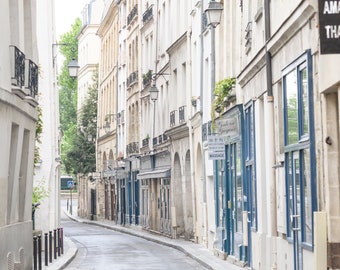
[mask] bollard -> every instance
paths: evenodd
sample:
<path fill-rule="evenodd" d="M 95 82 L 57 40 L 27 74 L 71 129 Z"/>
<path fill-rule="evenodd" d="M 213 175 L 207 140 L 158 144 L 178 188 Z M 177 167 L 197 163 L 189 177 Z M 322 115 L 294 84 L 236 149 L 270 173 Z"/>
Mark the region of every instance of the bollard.
<path fill-rule="evenodd" d="M 52 263 L 52 231 L 49 231 L 49 262 Z"/>
<path fill-rule="evenodd" d="M 48 266 L 48 233 L 45 233 L 45 243 L 44 245 L 45 249 L 44 253 L 45 251 L 45 266 Z"/>
<path fill-rule="evenodd" d="M 63 237 L 63 228 L 60 229 L 61 233 L 61 254 L 64 254 L 64 247 L 63 242 L 64 244 Z"/>
<path fill-rule="evenodd" d="M 37 270 L 37 238 L 35 235 L 33 238 L 33 264 L 34 268 L 32 269 Z"/>
<path fill-rule="evenodd" d="M 41 235 L 38 235 L 38 269 L 41 270 L 42 270 L 42 259 L 41 252 L 42 254 L 41 239 Z"/>
<path fill-rule="evenodd" d="M 53 240 L 54 244 L 53 249 L 54 253 L 54 259 L 57 259 L 57 243 L 56 245 L 57 241 L 56 229 L 54 229 L 54 235 L 53 233 L 54 239 L 53 238 L 54 242 Z"/>
<path fill-rule="evenodd" d="M 61 243 L 60 238 L 60 228 L 58 228 L 57 231 L 57 238 L 58 242 L 57 240 L 58 249 L 57 247 L 58 253 L 58 257 L 60 257 L 61 253 L 61 247 L 60 243 L 61 245 L 60 241 Z"/>

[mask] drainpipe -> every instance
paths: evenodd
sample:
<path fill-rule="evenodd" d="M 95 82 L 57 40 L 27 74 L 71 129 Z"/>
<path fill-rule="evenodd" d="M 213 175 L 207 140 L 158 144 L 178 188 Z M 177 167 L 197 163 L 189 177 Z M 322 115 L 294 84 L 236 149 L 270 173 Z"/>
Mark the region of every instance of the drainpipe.
<path fill-rule="evenodd" d="M 202 233 L 202 240 L 206 247 L 208 247 L 208 236 L 207 231 L 208 233 L 207 207 L 206 184 L 206 171 L 205 154 L 203 138 L 201 133 L 202 144 L 201 145 L 202 168 L 201 172 L 202 190 L 202 203 L 203 211 L 202 224 L 204 229 Z M 201 123 L 203 124 L 204 115 L 203 114 L 203 102 L 207 97 L 204 96 L 204 79 L 203 81 L 204 75 L 204 37 L 203 33 L 204 29 L 203 22 L 203 17 L 205 1 L 201 0 L 201 27 L 200 42 L 201 46 L 200 47 L 200 101 Z"/>
<path fill-rule="evenodd" d="M 187 47 L 188 55 L 187 59 L 189 75 L 189 80 L 187 80 L 187 86 L 186 84 L 187 89 L 190 89 L 189 96 L 187 96 L 189 103 L 188 107 L 190 112 L 190 120 L 188 120 L 189 135 L 189 139 L 190 159 L 190 165 L 191 171 L 190 176 L 190 180 L 192 195 L 192 202 L 191 200 L 192 208 L 193 230 L 193 234 L 195 237 L 195 242 L 197 242 L 197 223 L 196 192 L 196 186 L 195 177 L 196 175 L 193 169 L 196 165 L 194 157 L 195 146 L 194 143 L 192 123 L 191 124 L 193 113 L 193 106 L 191 106 L 192 84 L 192 74 L 191 70 L 192 65 L 191 58 L 192 57 L 191 52 L 191 47 L 192 25 L 191 15 L 188 19 L 188 24 L 190 27 L 187 32 Z"/>
<path fill-rule="evenodd" d="M 266 111 L 265 116 L 266 123 L 268 123 L 267 127 L 266 150 L 266 156 L 267 164 L 271 165 L 266 167 L 266 177 L 268 185 L 267 200 L 268 204 L 267 212 L 270 213 L 267 223 L 268 232 L 268 238 L 270 239 L 270 243 L 272 252 L 271 258 L 271 269 L 277 269 L 277 249 L 276 245 L 277 227 L 276 219 L 277 215 L 276 206 L 276 184 L 275 169 L 272 168 L 275 163 L 275 156 L 274 123 L 274 99 L 272 85 L 272 58 L 271 54 L 267 49 L 267 44 L 271 37 L 270 28 L 270 0 L 264 0 L 265 24 L 265 36 L 266 40 L 265 49 L 266 53 L 265 58 L 266 63 L 267 101 L 265 108 Z"/>

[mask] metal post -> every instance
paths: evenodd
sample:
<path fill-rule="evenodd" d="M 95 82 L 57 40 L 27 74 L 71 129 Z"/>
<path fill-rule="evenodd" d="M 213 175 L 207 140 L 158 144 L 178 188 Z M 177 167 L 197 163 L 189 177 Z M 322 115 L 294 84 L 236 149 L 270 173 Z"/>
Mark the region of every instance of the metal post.
<path fill-rule="evenodd" d="M 52 263 L 52 231 L 49 231 L 49 262 Z"/>
<path fill-rule="evenodd" d="M 45 252 L 44 250 L 45 254 L 45 266 L 48 266 L 48 233 L 45 233 L 45 243 L 44 248 L 45 246 Z"/>
<path fill-rule="evenodd" d="M 41 270 L 42 268 L 42 256 L 41 258 L 42 249 L 41 240 L 42 242 L 41 237 L 41 235 L 38 235 L 38 269 Z"/>
<path fill-rule="evenodd" d="M 33 238 L 33 269 L 36 270 L 37 270 L 37 238 L 35 235 Z"/>
<path fill-rule="evenodd" d="M 63 242 L 64 244 L 63 237 L 63 228 L 60 228 L 61 234 L 61 254 L 64 254 L 64 247 Z"/>
<path fill-rule="evenodd" d="M 53 248 L 54 254 L 54 259 L 57 259 L 57 238 L 56 229 L 54 229 L 54 236 L 53 234 L 54 238 L 53 237 L 54 242 L 53 240 L 54 244 Z"/>
<path fill-rule="evenodd" d="M 215 84 L 216 68 L 215 51 L 215 28 L 212 26 L 210 26 L 211 36 L 211 102 L 212 104 L 215 96 L 214 92 Z"/>
<path fill-rule="evenodd" d="M 70 188 L 70 213 L 72 216 L 72 188 Z"/>
<path fill-rule="evenodd" d="M 61 254 L 61 247 L 60 232 L 60 228 L 58 228 L 57 231 L 57 237 L 58 241 L 57 246 L 58 244 L 58 250 L 57 248 L 58 252 L 58 256 L 62 255 Z"/>

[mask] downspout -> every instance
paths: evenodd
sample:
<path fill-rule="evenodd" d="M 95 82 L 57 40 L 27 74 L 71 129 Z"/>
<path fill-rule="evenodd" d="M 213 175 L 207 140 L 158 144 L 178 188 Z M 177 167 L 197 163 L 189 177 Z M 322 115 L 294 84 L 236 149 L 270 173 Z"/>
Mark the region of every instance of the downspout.
<path fill-rule="evenodd" d="M 275 132 L 274 119 L 274 100 L 272 84 L 272 58 L 271 54 L 267 49 L 267 44 L 271 37 L 271 33 L 270 24 L 271 20 L 270 15 L 270 0 L 264 0 L 265 24 L 265 53 L 266 69 L 267 97 L 266 112 L 265 117 L 267 125 L 268 136 L 266 140 L 266 163 L 271 165 L 266 167 L 266 178 L 269 185 L 267 195 L 268 209 L 270 214 L 268 220 L 268 238 L 270 239 L 272 252 L 270 264 L 271 269 L 277 269 L 277 248 L 276 244 L 277 228 L 277 224 L 276 219 L 277 215 L 276 202 L 276 184 L 275 169 L 272 167 L 275 163 L 275 141 L 274 136 Z"/>
<path fill-rule="evenodd" d="M 196 165 L 194 157 L 195 146 L 194 143 L 192 122 L 193 112 L 193 107 L 190 102 L 192 93 L 192 65 L 191 56 L 192 58 L 191 49 L 192 24 L 192 17 L 190 16 L 188 20 L 189 31 L 187 31 L 187 47 L 188 55 L 187 59 L 189 75 L 189 80 L 187 80 L 187 89 L 190 89 L 190 95 L 187 97 L 189 102 L 190 113 L 189 128 L 189 135 L 188 133 L 189 138 L 190 160 L 190 166 L 191 170 L 190 174 L 190 178 L 192 198 L 192 215 L 193 223 L 192 221 L 193 230 L 193 234 L 195 237 L 195 242 L 198 243 L 197 227 L 197 223 L 196 190 L 196 186 L 195 175 L 196 177 L 195 171 L 191 168 L 195 168 Z"/>
<path fill-rule="evenodd" d="M 202 130 L 201 128 L 201 136 L 202 142 L 201 146 L 202 168 L 202 173 L 201 177 L 202 185 L 202 192 L 203 196 L 202 200 L 203 206 L 202 204 L 204 214 L 202 220 L 204 230 L 203 231 L 202 240 L 206 247 L 208 247 L 208 239 L 207 241 L 208 233 L 207 235 L 208 230 L 207 207 L 206 184 L 206 173 L 205 154 Z M 200 57 L 200 103 L 201 123 L 203 124 L 204 115 L 203 114 L 203 100 L 205 100 L 204 93 L 204 79 L 203 81 L 204 75 L 204 42 L 203 33 L 204 29 L 203 20 L 204 11 L 203 9 L 205 0 L 201 0 L 201 23 L 200 44 L 201 44 Z"/>

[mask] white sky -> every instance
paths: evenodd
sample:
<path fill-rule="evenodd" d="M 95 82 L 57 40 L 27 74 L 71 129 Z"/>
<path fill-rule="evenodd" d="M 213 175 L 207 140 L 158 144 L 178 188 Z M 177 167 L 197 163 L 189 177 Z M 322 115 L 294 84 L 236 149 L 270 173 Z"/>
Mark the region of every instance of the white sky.
<path fill-rule="evenodd" d="M 83 8 L 87 2 L 87 0 L 55 0 L 55 14 L 56 32 L 56 36 L 58 43 L 61 35 L 70 30 L 71 30 L 71 26 L 74 22 L 77 17 L 81 18 L 81 12 Z"/>

